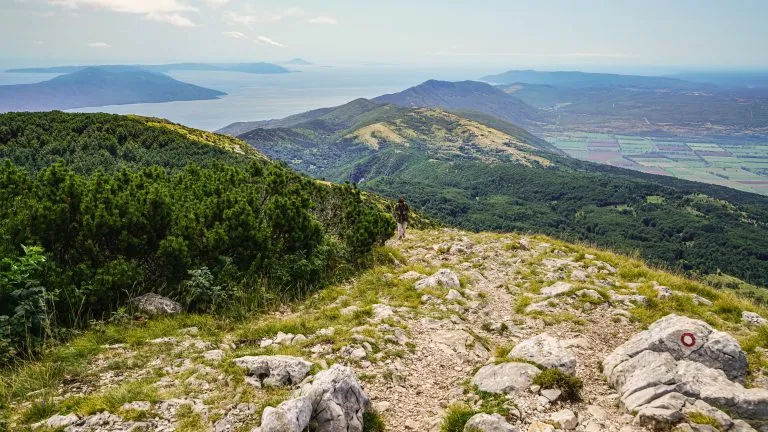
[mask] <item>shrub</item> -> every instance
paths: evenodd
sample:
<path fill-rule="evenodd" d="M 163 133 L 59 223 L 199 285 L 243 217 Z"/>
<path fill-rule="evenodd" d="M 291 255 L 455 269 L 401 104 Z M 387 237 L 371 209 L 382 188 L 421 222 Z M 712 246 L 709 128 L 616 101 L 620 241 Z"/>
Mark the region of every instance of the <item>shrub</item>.
<path fill-rule="evenodd" d="M 562 392 L 561 397 L 563 400 L 577 402 L 581 400 L 581 392 L 584 384 L 580 378 L 570 375 L 556 368 L 544 369 L 539 375 L 534 378 L 533 383 L 540 386 L 545 389 L 557 389 Z"/>

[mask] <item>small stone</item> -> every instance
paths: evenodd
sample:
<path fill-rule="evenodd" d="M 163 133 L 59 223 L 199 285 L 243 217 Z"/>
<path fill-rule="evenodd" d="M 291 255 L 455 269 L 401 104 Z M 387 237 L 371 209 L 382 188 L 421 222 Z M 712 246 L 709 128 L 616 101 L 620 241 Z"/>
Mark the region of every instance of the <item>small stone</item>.
<path fill-rule="evenodd" d="M 575 429 L 578 425 L 578 420 L 575 414 L 570 410 L 566 409 L 557 412 L 550 415 L 549 420 L 556 425 L 559 429 L 571 430 Z"/>
<path fill-rule="evenodd" d="M 408 421 L 407 419 L 404 425 L 406 429 L 411 430 L 417 430 L 419 429 L 419 425 L 414 421 L 410 419 Z"/>
<path fill-rule="evenodd" d="M 712 306 L 713 302 L 705 298 L 695 294 L 692 294 L 691 297 L 694 304 L 697 305 Z"/>
<path fill-rule="evenodd" d="M 499 414 L 495 414 L 477 413 L 466 422 L 463 431 L 466 432 L 515 432 L 518 430 L 511 425 Z"/>
<path fill-rule="evenodd" d="M 151 403 L 147 401 L 136 401 L 132 402 L 126 403 L 121 406 L 121 410 L 147 411 L 151 409 Z"/>
<path fill-rule="evenodd" d="M 529 425 L 528 432 L 553 432 L 556 430 L 555 429 L 552 425 L 535 420 L 530 426 Z"/>
<path fill-rule="evenodd" d="M 291 343 L 294 337 L 294 335 L 289 333 L 287 334 L 282 332 L 278 332 L 278 333 L 274 340 L 274 343 L 279 345 L 284 344 L 286 345 Z"/>
<path fill-rule="evenodd" d="M 464 300 L 464 298 L 459 292 L 454 289 L 451 289 L 446 296 L 446 299 L 456 301 Z"/>
<path fill-rule="evenodd" d="M 548 399 L 550 402 L 554 402 L 558 400 L 562 393 L 560 390 L 556 389 L 544 389 L 546 390 L 541 390 L 541 395 Z"/>
<path fill-rule="evenodd" d="M 73 424 L 79 421 L 79 417 L 74 413 L 66 415 L 55 415 L 51 417 L 46 420 L 33 424 L 32 427 L 34 429 L 44 426 L 54 429 L 64 428 Z"/>
<path fill-rule="evenodd" d="M 184 335 L 195 336 L 199 333 L 199 331 L 198 327 L 190 327 L 179 330 L 179 333 Z"/>
<path fill-rule="evenodd" d="M 223 359 L 224 355 L 224 351 L 219 349 L 215 350 L 205 351 L 202 355 L 205 360 L 214 361 L 219 361 Z"/>
<path fill-rule="evenodd" d="M 539 385 L 533 385 L 529 387 L 529 391 L 534 394 L 538 394 L 541 389 L 541 386 Z"/>
<path fill-rule="evenodd" d="M 307 337 L 302 334 L 295 335 L 291 343 L 294 344 L 295 344 L 307 341 Z"/>
<path fill-rule="evenodd" d="M 747 325 L 752 326 L 762 326 L 768 324 L 768 320 L 762 317 L 758 314 L 754 312 L 746 311 L 742 311 L 742 322 Z"/>
<path fill-rule="evenodd" d="M 260 346 L 261 348 L 265 348 L 270 346 L 275 342 L 271 339 L 265 339 L 260 342 Z"/>
<path fill-rule="evenodd" d="M 351 305 L 340 310 L 341 315 L 351 315 L 355 313 L 361 309 L 359 307 L 355 305 Z"/>

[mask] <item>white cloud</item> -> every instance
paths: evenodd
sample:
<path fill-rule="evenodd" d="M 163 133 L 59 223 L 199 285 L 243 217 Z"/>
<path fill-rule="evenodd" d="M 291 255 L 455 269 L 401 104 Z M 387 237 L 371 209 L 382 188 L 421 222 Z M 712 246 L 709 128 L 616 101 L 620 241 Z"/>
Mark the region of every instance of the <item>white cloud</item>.
<path fill-rule="evenodd" d="M 251 25 L 259 23 L 264 23 L 277 22 L 286 18 L 306 16 L 306 13 L 303 9 L 295 7 L 285 9 L 277 11 L 256 11 L 251 7 L 247 7 L 245 13 L 237 13 L 233 11 L 225 11 L 223 16 L 225 21 L 230 24 L 234 24 Z"/>
<path fill-rule="evenodd" d="M 222 32 L 223 35 L 231 37 L 237 39 L 250 39 L 246 35 L 240 32 L 234 31 L 225 31 L 227 32 Z"/>
<path fill-rule="evenodd" d="M 433 53 L 433 55 L 442 56 L 476 57 L 487 56 L 508 57 L 563 58 L 583 57 L 588 58 L 592 57 L 597 58 L 639 58 L 641 55 L 629 53 L 607 53 L 585 52 L 563 53 L 535 53 L 513 52 L 441 52 Z"/>
<path fill-rule="evenodd" d="M 104 42 L 94 42 L 90 43 L 86 46 L 93 48 L 109 48 L 113 47 L 109 44 Z"/>
<path fill-rule="evenodd" d="M 275 41 L 272 39 L 265 36 L 264 36 L 259 35 L 254 41 L 255 42 L 264 45 L 264 44 L 279 47 L 284 47 L 285 45 Z"/>
<path fill-rule="evenodd" d="M 195 25 L 191 20 L 179 14 L 185 12 L 199 12 L 199 8 L 193 6 L 182 0 L 49 0 L 49 3 L 55 5 L 75 10 L 85 8 L 101 9 L 119 13 L 142 15 L 148 20 L 165 23 L 181 27 L 194 27 Z M 211 0 L 220 2 L 222 0 Z"/>
<path fill-rule="evenodd" d="M 284 47 L 285 45 L 274 40 L 268 37 L 261 35 L 257 37 L 252 39 L 244 33 L 236 31 L 226 31 L 221 34 L 232 38 L 250 41 L 259 45 L 268 45 L 278 47 Z"/>
<path fill-rule="evenodd" d="M 313 24 L 325 24 L 334 25 L 338 23 L 337 19 L 333 17 L 327 16 L 317 16 L 306 21 Z"/>
<path fill-rule="evenodd" d="M 145 19 L 158 22 L 165 23 L 180 27 L 196 27 L 196 24 L 187 18 L 179 14 L 175 13 L 151 13 L 146 15 L 145 14 Z"/>

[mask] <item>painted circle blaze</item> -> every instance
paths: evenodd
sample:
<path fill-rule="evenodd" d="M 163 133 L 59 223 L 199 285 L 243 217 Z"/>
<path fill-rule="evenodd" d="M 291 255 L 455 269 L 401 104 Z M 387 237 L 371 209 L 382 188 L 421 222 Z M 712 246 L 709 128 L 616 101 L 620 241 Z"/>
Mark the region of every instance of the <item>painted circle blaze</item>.
<path fill-rule="evenodd" d="M 682 344 L 686 347 L 691 347 L 695 345 L 696 343 L 696 338 L 694 334 L 689 332 L 686 332 L 681 334 L 680 340 Z"/>

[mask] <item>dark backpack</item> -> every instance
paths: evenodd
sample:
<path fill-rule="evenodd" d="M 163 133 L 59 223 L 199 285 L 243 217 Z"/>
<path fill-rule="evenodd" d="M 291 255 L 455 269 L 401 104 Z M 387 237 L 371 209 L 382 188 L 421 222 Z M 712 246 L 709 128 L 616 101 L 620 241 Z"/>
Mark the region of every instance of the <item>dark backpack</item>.
<path fill-rule="evenodd" d="M 407 222 L 408 220 L 408 215 L 409 209 L 407 204 L 403 203 L 398 203 L 395 207 L 396 216 L 397 222 Z"/>

